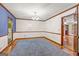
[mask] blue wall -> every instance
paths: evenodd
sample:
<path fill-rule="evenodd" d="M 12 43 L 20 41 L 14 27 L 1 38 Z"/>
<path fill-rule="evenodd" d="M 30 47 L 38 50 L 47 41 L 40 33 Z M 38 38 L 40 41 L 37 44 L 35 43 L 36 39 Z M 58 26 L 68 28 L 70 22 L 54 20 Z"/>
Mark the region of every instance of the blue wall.
<path fill-rule="evenodd" d="M 8 17 L 10 17 L 12 19 L 13 23 L 13 32 L 17 31 L 16 30 L 16 18 L 13 16 L 1 6 L 0 7 L 0 36 L 3 36 L 8 34 Z"/>

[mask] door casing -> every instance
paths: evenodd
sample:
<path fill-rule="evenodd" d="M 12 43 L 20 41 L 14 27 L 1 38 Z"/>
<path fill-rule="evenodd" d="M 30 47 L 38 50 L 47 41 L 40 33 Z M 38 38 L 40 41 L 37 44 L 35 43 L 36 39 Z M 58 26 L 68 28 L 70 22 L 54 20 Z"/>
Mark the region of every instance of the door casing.
<path fill-rule="evenodd" d="M 71 15 L 63 16 L 61 19 L 61 46 L 64 46 L 64 17 L 69 17 L 67 16 L 76 15 L 74 14 L 69 14 Z M 78 14 L 77 16 L 77 35 L 74 39 L 74 52 L 78 53 Z M 75 38 L 76 38 L 76 39 L 75 40 Z"/>

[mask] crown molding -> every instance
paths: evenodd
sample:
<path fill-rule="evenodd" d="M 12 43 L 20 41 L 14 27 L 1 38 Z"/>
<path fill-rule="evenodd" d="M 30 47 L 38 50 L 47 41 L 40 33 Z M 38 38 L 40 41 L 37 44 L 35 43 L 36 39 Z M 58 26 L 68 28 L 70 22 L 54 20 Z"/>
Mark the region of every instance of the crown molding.
<path fill-rule="evenodd" d="M 46 20 L 34 20 L 30 19 L 20 18 L 15 18 L 18 20 L 24 20 L 35 21 L 40 21 L 44 22 Z"/>
<path fill-rule="evenodd" d="M 7 9 L 9 8 L 5 7 L 1 2 L 0 5 L 2 7 L 14 17 L 17 18 Z"/>
<path fill-rule="evenodd" d="M 53 16 L 48 18 L 47 20 L 46 18 L 46 21 L 50 19 L 59 15 L 63 13 L 76 7 L 79 6 L 79 3 L 77 4 L 76 5 L 65 10 Z"/>

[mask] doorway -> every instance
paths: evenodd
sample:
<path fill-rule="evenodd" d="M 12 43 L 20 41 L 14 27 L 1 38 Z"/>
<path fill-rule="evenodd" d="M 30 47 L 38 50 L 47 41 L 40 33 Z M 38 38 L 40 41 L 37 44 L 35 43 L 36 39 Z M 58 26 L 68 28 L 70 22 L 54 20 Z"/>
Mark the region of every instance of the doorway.
<path fill-rule="evenodd" d="M 77 44 L 78 46 L 77 39 L 78 41 L 77 37 L 78 35 L 77 34 L 77 29 L 78 31 L 77 26 L 77 21 L 76 14 L 72 13 L 74 14 L 72 14 L 62 17 L 62 41 L 61 39 L 62 43 L 61 41 L 62 45 L 63 46 L 67 49 L 74 51 L 77 51 L 77 47 L 78 49 Z"/>
<path fill-rule="evenodd" d="M 8 21 L 8 43 L 10 43 L 13 39 L 13 23 L 11 18 L 9 16 Z"/>

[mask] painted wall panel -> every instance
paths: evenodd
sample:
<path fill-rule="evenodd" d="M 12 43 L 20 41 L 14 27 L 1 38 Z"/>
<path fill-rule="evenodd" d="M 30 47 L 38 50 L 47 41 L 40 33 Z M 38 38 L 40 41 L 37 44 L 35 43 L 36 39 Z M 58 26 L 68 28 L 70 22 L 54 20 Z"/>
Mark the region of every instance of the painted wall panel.
<path fill-rule="evenodd" d="M 26 20 L 22 20 L 16 19 L 16 31 L 45 31 L 45 23 L 40 21 L 34 21 Z"/>
<path fill-rule="evenodd" d="M 14 33 L 13 37 L 14 41 L 16 38 L 24 38 L 37 37 L 43 37 L 42 33 L 44 32 L 30 32 L 28 33 Z"/>
<path fill-rule="evenodd" d="M 5 37 L 0 37 L 0 52 L 8 45 L 8 41 L 7 36 L 3 36 Z"/>

